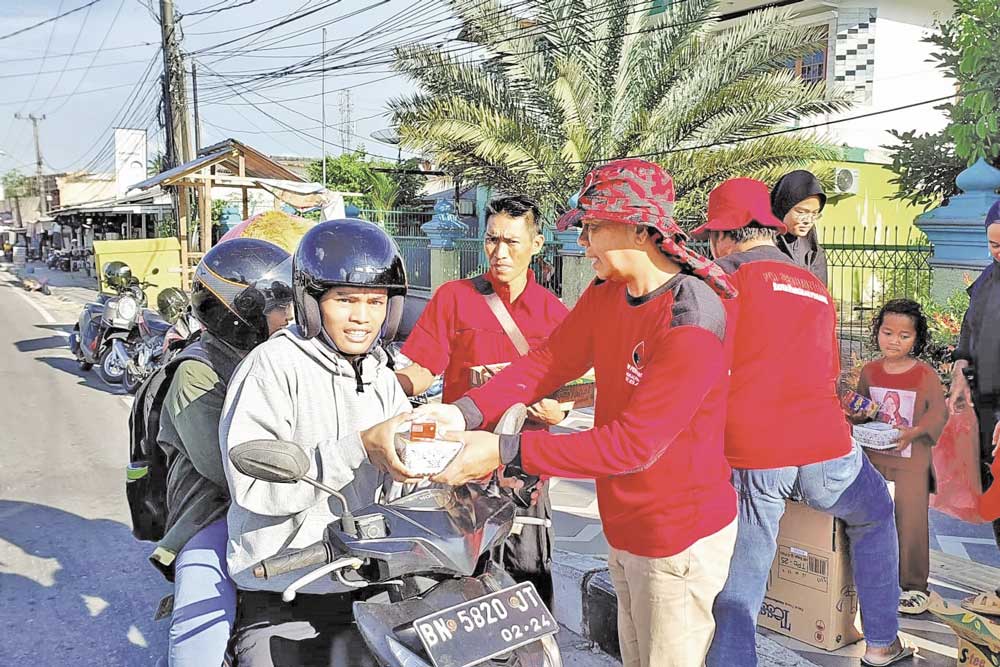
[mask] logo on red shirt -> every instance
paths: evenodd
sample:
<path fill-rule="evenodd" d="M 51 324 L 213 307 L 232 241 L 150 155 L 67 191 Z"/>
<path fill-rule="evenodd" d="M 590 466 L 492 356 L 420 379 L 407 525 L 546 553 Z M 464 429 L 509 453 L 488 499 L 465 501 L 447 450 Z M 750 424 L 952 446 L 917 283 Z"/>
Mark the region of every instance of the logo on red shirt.
<path fill-rule="evenodd" d="M 642 378 L 643 374 L 642 370 L 645 363 L 645 358 L 644 341 L 640 341 L 634 348 L 631 354 L 631 362 L 626 365 L 626 369 L 625 378 L 626 382 L 634 386 L 639 384 Z"/>

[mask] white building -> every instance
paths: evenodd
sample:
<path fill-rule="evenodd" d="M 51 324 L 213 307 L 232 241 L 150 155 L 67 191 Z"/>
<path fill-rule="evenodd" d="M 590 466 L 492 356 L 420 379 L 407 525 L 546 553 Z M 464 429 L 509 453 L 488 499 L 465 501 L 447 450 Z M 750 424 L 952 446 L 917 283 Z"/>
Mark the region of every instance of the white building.
<path fill-rule="evenodd" d="M 830 88 L 846 89 L 854 94 L 857 106 L 839 117 L 851 117 L 880 112 L 955 94 L 955 83 L 929 60 L 934 46 L 921 40 L 933 30 L 935 23 L 948 18 L 954 9 L 951 0 L 785 0 L 778 2 L 763 2 L 752 0 L 727 0 L 719 6 L 725 20 L 721 26 L 731 25 L 748 11 L 764 7 L 780 7 L 793 10 L 799 23 L 826 27 L 828 32 L 827 47 L 813 56 L 799 60 L 794 66 L 806 80 L 824 80 Z M 943 112 L 934 109 L 940 102 L 875 115 L 828 126 L 830 136 L 849 147 L 864 150 L 855 159 L 873 162 L 886 161 L 881 146 L 894 143 L 888 129 L 934 132 L 943 129 L 947 122 Z M 809 124 L 829 119 L 819 118 L 804 123 Z"/>

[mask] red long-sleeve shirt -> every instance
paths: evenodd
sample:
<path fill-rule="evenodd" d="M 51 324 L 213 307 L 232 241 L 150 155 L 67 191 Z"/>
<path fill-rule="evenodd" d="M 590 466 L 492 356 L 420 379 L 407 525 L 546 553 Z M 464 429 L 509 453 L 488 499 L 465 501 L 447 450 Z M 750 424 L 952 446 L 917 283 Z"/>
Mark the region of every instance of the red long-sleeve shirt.
<path fill-rule="evenodd" d="M 724 269 L 739 292 L 739 297 L 725 301 L 727 316 L 726 349 L 732 361 L 725 439 L 726 456 L 733 468 L 760 469 L 806 465 L 847 455 L 851 448 L 850 431 L 835 389 L 840 370 L 839 346 L 836 336 L 836 313 L 832 298 L 823 283 L 806 269 L 796 265 L 774 246 L 759 246 L 748 251 L 724 257 L 716 263 Z"/>
<path fill-rule="evenodd" d="M 719 298 L 700 279 L 680 274 L 650 294 L 636 299 L 629 297 L 623 284 L 613 282 L 591 285 L 562 324 L 553 331 L 547 343 L 505 369 L 488 384 L 467 394 L 489 424 L 513 403 L 531 403 L 593 367 L 596 375 L 595 428 L 570 434 L 524 433 L 521 437 L 521 464 L 529 474 L 596 479 L 599 507 L 607 541 L 616 548 L 644 557 L 663 557 L 679 553 L 699 539 L 722 529 L 735 518 L 736 500 L 723 450 L 726 384 L 723 344 L 725 313 Z"/>

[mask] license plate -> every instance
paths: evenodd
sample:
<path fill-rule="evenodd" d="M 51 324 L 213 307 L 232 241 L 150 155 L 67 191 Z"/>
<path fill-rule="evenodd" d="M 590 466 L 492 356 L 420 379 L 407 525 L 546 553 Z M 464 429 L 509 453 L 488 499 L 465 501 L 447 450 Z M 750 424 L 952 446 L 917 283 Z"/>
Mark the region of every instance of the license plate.
<path fill-rule="evenodd" d="M 516 649 L 557 631 L 558 627 L 553 615 L 545 606 L 531 583 L 523 583 L 438 612 L 416 620 L 413 625 L 435 667 L 469 667 Z"/>

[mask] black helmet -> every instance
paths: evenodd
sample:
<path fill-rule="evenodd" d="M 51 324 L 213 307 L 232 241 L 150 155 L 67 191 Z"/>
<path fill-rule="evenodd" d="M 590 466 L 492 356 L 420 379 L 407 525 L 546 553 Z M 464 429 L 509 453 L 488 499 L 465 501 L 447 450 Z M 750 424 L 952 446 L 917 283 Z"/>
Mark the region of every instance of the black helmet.
<path fill-rule="evenodd" d="M 318 300 L 329 288 L 337 286 L 387 287 L 389 300 L 386 318 L 381 334 L 383 339 L 392 340 L 402 314 L 404 297 L 407 291 L 407 283 L 402 255 L 394 240 L 382 229 L 373 223 L 358 219 L 341 219 L 323 222 L 310 229 L 301 240 L 293 259 L 293 277 L 296 319 L 308 339 L 318 335 L 323 325 Z"/>
<path fill-rule="evenodd" d="M 259 239 L 237 238 L 222 243 L 209 250 L 202 259 L 195 272 L 191 294 L 192 311 L 196 318 L 208 331 L 237 349 L 249 350 L 268 338 L 267 313 L 275 307 L 287 306 L 292 300 L 291 281 L 291 256 L 278 246 Z"/>
<path fill-rule="evenodd" d="M 116 288 L 123 288 L 127 287 L 131 284 L 133 277 L 130 267 L 126 263 L 119 261 L 112 261 L 104 264 L 103 268 L 104 280 L 109 287 Z"/>
<path fill-rule="evenodd" d="M 175 287 L 169 287 L 162 290 L 157 297 L 157 309 L 160 315 L 167 321 L 172 323 L 176 321 L 188 305 L 188 299 L 185 293 L 181 290 Z"/>

